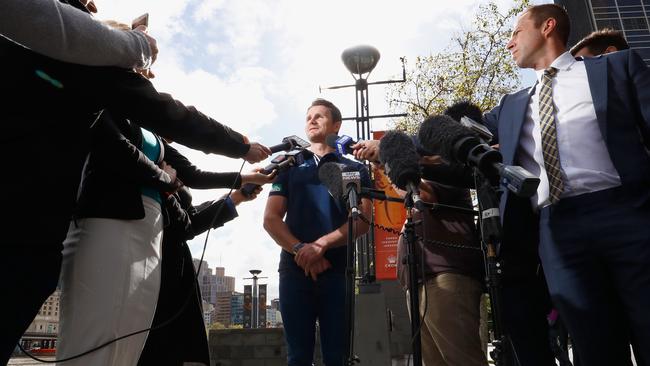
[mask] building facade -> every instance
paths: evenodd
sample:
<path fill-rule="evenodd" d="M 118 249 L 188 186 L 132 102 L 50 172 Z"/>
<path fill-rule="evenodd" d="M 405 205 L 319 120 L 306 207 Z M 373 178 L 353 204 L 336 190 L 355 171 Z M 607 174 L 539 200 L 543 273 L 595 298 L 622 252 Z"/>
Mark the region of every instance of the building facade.
<path fill-rule="evenodd" d="M 217 307 L 217 298 L 219 293 L 226 292 L 233 292 L 235 287 L 235 278 L 230 276 L 225 276 L 225 267 L 216 267 L 214 270 L 210 269 L 207 262 L 203 260 L 197 278 L 201 292 L 201 296 L 203 300 Z M 194 259 L 195 272 L 198 269 L 199 260 Z"/>
<path fill-rule="evenodd" d="M 564 6 L 567 10 L 571 19 L 571 33 L 569 41 L 569 47 L 591 32 L 598 29 L 609 28 L 622 31 L 631 48 L 636 50 L 650 66 L 650 0 L 555 0 L 555 3 Z"/>
<path fill-rule="evenodd" d="M 60 290 L 58 289 L 48 297 L 41 307 L 38 313 L 20 340 L 22 348 L 29 349 L 37 347 L 42 348 L 55 348 L 58 334 L 59 322 Z"/>
<path fill-rule="evenodd" d="M 231 316 L 230 325 L 239 325 L 243 326 L 243 319 L 244 297 L 244 293 L 234 292 L 231 297 Z"/>

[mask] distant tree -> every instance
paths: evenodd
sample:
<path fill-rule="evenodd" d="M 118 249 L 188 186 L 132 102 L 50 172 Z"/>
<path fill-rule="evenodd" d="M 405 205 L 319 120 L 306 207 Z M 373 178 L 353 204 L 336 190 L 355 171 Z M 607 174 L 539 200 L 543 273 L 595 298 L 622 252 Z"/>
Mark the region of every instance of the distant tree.
<path fill-rule="evenodd" d="M 500 12 L 498 6 L 493 2 L 479 6 L 472 23 L 472 27 L 453 37 L 450 45 L 444 51 L 426 56 L 420 56 L 416 58 L 413 70 L 407 71 L 406 83 L 390 84 L 387 94 L 390 109 L 395 112 L 409 115 L 394 122 L 397 129 L 415 132 L 423 119 L 429 115 L 440 113 L 448 106 L 458 100 L 467 100 L 476 104 L 484 111 L 489 110 L 497 104 L 502 96 L 520 88 L 521 80 L 518 70 L 506 48 L 512 29 L 514 17 L 529 5 L 529 0 L 515 0 L 515 4 L 505 13 Z"/>
<path fill-rule="evenodd" d="M 211 324 L 209 328 L 211 330 L 226 329 L 226 326 L 223 324 L 219 322 L 215 322 Z"/>

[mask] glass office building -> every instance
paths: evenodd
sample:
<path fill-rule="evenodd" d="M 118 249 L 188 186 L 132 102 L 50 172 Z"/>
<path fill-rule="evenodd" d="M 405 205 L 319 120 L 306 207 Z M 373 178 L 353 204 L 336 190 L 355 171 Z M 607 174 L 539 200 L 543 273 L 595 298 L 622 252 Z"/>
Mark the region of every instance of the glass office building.
<path fill-rule="evenodd" d="M 569 13 L 572 24 L 572 30 L 569 42 L 569 47 L 592 31 L 608 27 L 623 31 L 626 38 L 631 47 L 637 51 L 650 66 L 650 0 L 556 0 L 555 3 L 564 6 Z"/>

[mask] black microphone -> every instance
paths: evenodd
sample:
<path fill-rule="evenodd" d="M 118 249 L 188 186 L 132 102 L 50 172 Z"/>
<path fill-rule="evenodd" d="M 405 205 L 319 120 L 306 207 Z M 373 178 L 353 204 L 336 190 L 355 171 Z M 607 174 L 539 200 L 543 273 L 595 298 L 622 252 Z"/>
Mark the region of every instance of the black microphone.
<path fill-rule="evenodd" d="M 424 147 L 440 155 L 446 160 L 475 167 L 496 185 L 501 178 L 508 189 L 522 197 L 529 197 L 535 194 L 539 183 L 539 179 L 521 167 L 503 165 L 501 153 L 489 146 L 470 129 L 461 125 L 447 115 L 429 116 L 421 125 L 418 135 Z"/>
<path fill-rule="evenodd" d="M 353 168 L 339 163 L 327 162 L 318 167 L 319 179 L 333 197 L 338 200 L 347 200 L 348 207 L 354 217 L 358 216 L 359 212 L 358 206 L 359 202 L 360 184 L 360 172 Z"/>
<path fill-rule="evenodd" d="M 290 151 L 294 149 L 304 149 L 309 147 L 310 143 L 302 139 L 295 135 L 291 135 L 293 136 L 288 136 L 283 139 L 281 144 L 274 145 L 269 147 L 272 154 L 282 151 Z"/>
<path fill-rule="evenodd" d="M 477 134 L 485 141 L 489 142 L 493 139 L 493 135 L 486 126 L 478 122 L 482 120 L 482 116 L 483 114 L 479 106 L 468 101 L 460 101 L 446 108 L 443 114 L 451 117 L 462 125 L 468 128 Z"/>
<path fill-rule="evenodd" d="M 481 121 L 483 114 L 479 106 L 466 100 L 462 100 L 451 105 L 444 110 L 443 114 L 448 116 L 459 122 L 463 117 L 467 117 L 475 121 Z"/>
<path fill-rule="evenodd" d="M 380 144 L 379 153 L 380 160 L 385 167 L 385 171 L 392 183 L 402 190 L 406 190 L 411 196 L 415 205 L 419 210 L 422 205 L 418 188 L 421 178 L 421 173 L 419 163 L 420 158 L 412 138 L 400 131 L 389 131 L 383 137 Z"/>

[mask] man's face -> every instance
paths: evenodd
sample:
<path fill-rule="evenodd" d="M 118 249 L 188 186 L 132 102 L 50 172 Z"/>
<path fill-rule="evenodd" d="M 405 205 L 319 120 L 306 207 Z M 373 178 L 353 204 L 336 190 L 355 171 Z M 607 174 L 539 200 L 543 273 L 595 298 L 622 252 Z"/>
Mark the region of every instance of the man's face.
<path fill-rule="evenodd" d="M 334 134 L 338 133 L 341 122 L 333 122 L 330 110 L 324 106 L 316 105 L 318 106 L 313 106 L 308 109 L 306 117 L 305 132 L 310 142 L 315 143 L 324 142 L 329 134 Z"/>
<path fill-rule="evenodd" d="M 539 58 L 543 52 L 543 47 L 545 43 L 545 38 L 542 31 L 544 24 L 543 22 L 539 27 L 535 27 L 534 21 L 527 11 L 519 17 L 512 34 L 511 38 L 506 47 L 510 52 L 516 64 L 521 68 L 529 68 L 534 67 L 535 63 Z"/>

